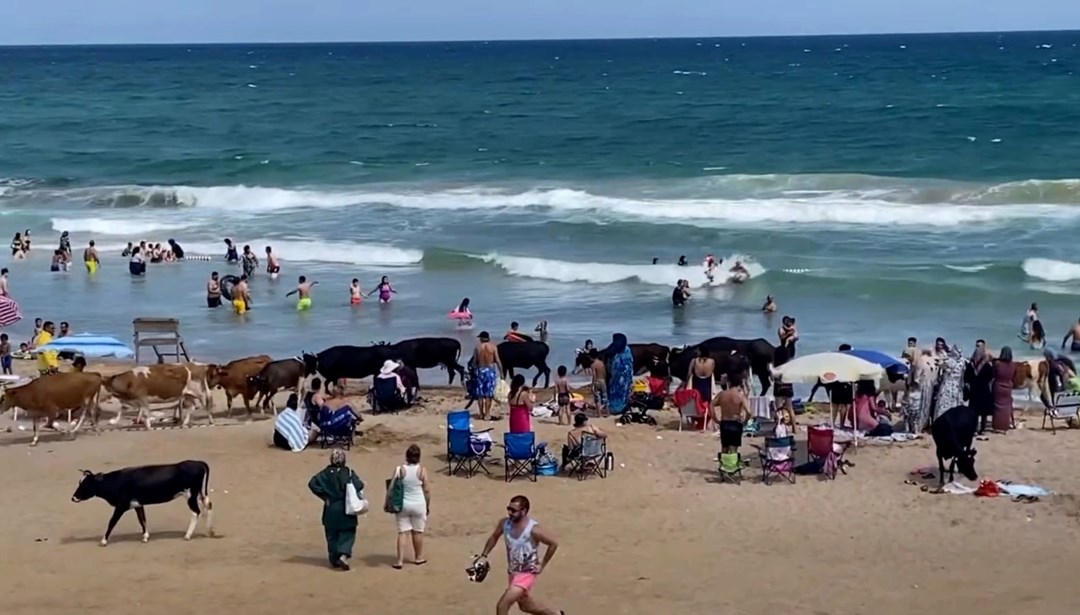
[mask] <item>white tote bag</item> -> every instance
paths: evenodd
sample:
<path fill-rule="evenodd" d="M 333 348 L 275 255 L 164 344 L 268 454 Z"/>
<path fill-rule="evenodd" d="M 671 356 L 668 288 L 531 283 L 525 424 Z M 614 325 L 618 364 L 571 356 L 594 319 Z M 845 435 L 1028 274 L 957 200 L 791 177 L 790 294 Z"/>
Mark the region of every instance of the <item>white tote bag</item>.
<path fill-rule="evenodd" d="M 369 509 L 369 505 L 367 501 L 363 496 L 362 491 L 358 493 L 351 481 L 346 485 L 345 510 L 346 514 L 354 516 L 366 514 Z"/>

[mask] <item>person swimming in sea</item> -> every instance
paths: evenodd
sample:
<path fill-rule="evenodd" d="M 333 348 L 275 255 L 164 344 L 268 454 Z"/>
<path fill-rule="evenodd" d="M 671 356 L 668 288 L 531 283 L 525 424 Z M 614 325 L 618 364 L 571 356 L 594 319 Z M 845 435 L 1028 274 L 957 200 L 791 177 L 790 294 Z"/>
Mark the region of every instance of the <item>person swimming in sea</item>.
<path fill-rule="evenodd" d="M 772 295 L 768 295 L 761 309 L 762 312 L 767 313 L 774 313 L 777 311 L 778 307 Z"/>
<path fill-rule="evenodd" d="M 360 282 L 357 278 L 353 278 L 349 287 L 350 301 L 350 305 L 360 305 L 363 301 L 363 295 Z"/>
<path fill-rule="evenodd" d="M 276 280 L 280 272 L 280 264 L 275 254 L 273 254 L 271 246 L 266 246 L 265 250 L 267 262 L 266 270 L 271 280 Z"/>
<path fill-rule="evenodd" d="M 736 260 L 734 266 L 730 268 L 729 272 L 734 275 L 731 276 L 733 281 L 740 282 L 748 280 L 750 276 L 750 273 L 740 260 Z"/>
<path fill-rule="evenodd" d="M 449 317 L 457 322 L 457 326 L 460 328 L 470 328 L 473 324 L 473 315 L 469 307 L 470 305 L 470 299 L 466 296 L 453 311 L 450 312 Z"/>
<path fill-rule="evenodd" d="M 714 280 L 714 274 L 719 264 L 713 254 L 709 252 L 706 256 L 703 263 L 704 271 L 705 275 L 711 284 Z"/>
<path fill-rule="evenodd" d="M 236 247 L 230 238 L 225 238 L 224 242 L 226 246 L 225 260 L 229 263 L 238 263 L 240 260 Z"/>
<path fill-rule="evenodd" d="M 375 294 L 377 292 L 379 295 L 379 302 L 383 304 L 389 303 L 392 299 L 392 295 L 398 293 L 392 286 L 389 281 L 388 276 L 382 276 L 381 280 L 377 287 L 370 292 L 368 296 Z"/>
<path fill-rule="evenodd" d="M 310 309 L 312 305 L 311 292 L 312 287 L 318 283 L 317 281 L 308 282 L 305 276 L 301 275 L 298 279 L 298 286 L 293 290 L 288 292 L 285 296 L 288 297 L 298 293 L 299 297 L 296 307 L 297 311 L 304 311 Z"/>
<path fill-rule="evenodd" d="M 177 243 L 174 239 L 171 238 L 167 240 L 168 247 L 169 245 L 169 250 L 172 254 L 175 260 L 185 260 L 185 252 L 181 245 Z"/>
<path fill-rule="evenodd" d="M 673 307 L 683 307 L 688 301 L 690 297 L 690 292 L 688 286 L 688 281 L 680 278 L 672 292 L 672 301 Z"/>
<path fill-rule="evenodd" d="M 683 255 L 679 257 L 677 264 L 679 266 L 688 266 L 688 262 L 685 255 Z"/>

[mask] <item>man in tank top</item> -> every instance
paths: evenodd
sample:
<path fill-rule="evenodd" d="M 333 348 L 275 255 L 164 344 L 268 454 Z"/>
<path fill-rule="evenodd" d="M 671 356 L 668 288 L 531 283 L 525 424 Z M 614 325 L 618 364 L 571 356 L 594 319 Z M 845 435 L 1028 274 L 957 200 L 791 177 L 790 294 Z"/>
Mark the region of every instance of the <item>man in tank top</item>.
<path fill-rule="evenodd" d="M 548 565 L 558 548 L 558 544 L 552 536 L 540 528 L 536 520 L 529 515 L 530 503 L 527 497 L 519 495 L 512 498 L 507 508 L 507 516 L 499 522 L 486 543 L 481 555 L 485 559 L 495 547 L 500 537 L 505 540 L 508 564 L 509 586 L 498 602 L 496 610 L 498 615 L 508 615 L 512 606 L 516 604 L 521 611 L 537 615 L 564 615 L 562 611 L 556 610 L 540 603 L 535 597 L 532 590 L 537 578 Z M 547 547 L 543 557 L 538 554 L 541 543 Z"/>

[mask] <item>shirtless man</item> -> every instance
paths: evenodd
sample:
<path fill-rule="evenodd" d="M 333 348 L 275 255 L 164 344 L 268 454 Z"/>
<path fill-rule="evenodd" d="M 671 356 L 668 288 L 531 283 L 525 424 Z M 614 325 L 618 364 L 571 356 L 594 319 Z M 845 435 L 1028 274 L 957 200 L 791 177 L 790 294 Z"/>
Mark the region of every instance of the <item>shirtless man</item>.
<path fill-rule="evenodd" d="M 216 308 L 221 306 L 221 287 L 218 272 L 214 271 L 211 274 L 207 284 L 207 304 L 208 308 Z"/>
<path fill-rule="evenodd" d="M 312 304 L 311 295 L 311 288 L 318 283 L 317 281 L 307 282 L 306 276 L 299 276 L 297 288 L 285 294 L 286 298 L 298 293 L 299 297 L 296 307 L 297 311 L 304 311 L 310 308 Z"/>
<path fill-rule="evenodd" d="M 777 311 L 778 307 L 772 295 L 768 295 L 761 309 L 761 311 L 767 314 L 771 314 Z"/>
<path fill-rule="evenodd" d="M 1067 342 L 1071 339 L 1070 353 L 1080 353 L 1080 320 L 1078 323 L 1074 324 L 1063 339 L 1061 348 L 1065 349 Z"/>
<path fill-rule="evenodd" d="M 96 249 L 94 240 L 90 240 L 88 246 L 84 251 L 83 257 L 84 259 L 84 263 L 88 273 L 92 274 L 96 272 L 100 266 L 100 260 Z"/>
<path fill-rule="evenodd" d="M 737 453 L 741 446 L 744 424 L 752 418 L 750 412 L 749 403 L 742 386 L 742 374 L 732 374 L 729 379 L 729 387 L 717 395 L 713 400 L 713 418 L 719 425 L 722 453 Z"/>
<path fill-rule="evenodd" d="M 589 350 L 589 355 L 592 360 L 591 370 L 592 378 L 592 387 L 594 402 L 597 407 L 598 412 L 606 412 L 607 408 L 607 379 L 606 366 L 596 347 Z"/>
<path fill-rule="evenodd" d="M 272 280 L 277 278 L 280 271 L 280 264 L 276 256 L 272 252 L 271 246 L 266 246 L 265 249 L 267 264 L 266 270 Z"/>
<path fill-rule="evenodd" d="M 480 416 L 481 420 L 492 420 L 490 416 L 494 400 L 496 386 L 503 369 L 496 345 L 491 342 L 489 333 L 483 330 L 478 336 L 479 343 L 474 350 L 473 357 L 477 367 L 477 393 Z"/>
<path fill-rule="evenodd" d="M 238 283 L 234 286 L 232 291 L 233 299 L 233 308 L 237 314 L 242 315 L 251 307 L 250 293 L 248 283 L 248 279 L 247 275 L 242 275 Z"/>

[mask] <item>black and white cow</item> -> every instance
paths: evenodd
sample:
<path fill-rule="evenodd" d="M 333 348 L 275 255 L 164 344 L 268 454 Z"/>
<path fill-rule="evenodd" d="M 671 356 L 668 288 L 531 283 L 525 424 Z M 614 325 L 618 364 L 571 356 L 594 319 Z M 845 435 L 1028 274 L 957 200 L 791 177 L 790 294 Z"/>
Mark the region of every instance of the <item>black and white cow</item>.
<path fill-rule="evenodd" d="M 205 461 L 189 460 L 174 464 L 141 466 L 122 469 L 106 473 L 94 473 L 82 469 L 83 476 L 72 497 L 72 502 L 80 502 L 99 497 L 113 506 L 114 510 L 100 544 L 105 547 L 116 524 L 128 509 L 134 508 L 143 533 L 142 540 L 145 544 L 149 539 L 144 506 L 165 503 L 185 495 L 192 517 L 184 538 L 189 541 L 204 508 L 206 512 L 207 534 L 213 537 L 212 518 L 212 506 L 209 494 L 209 466 Z"/>

